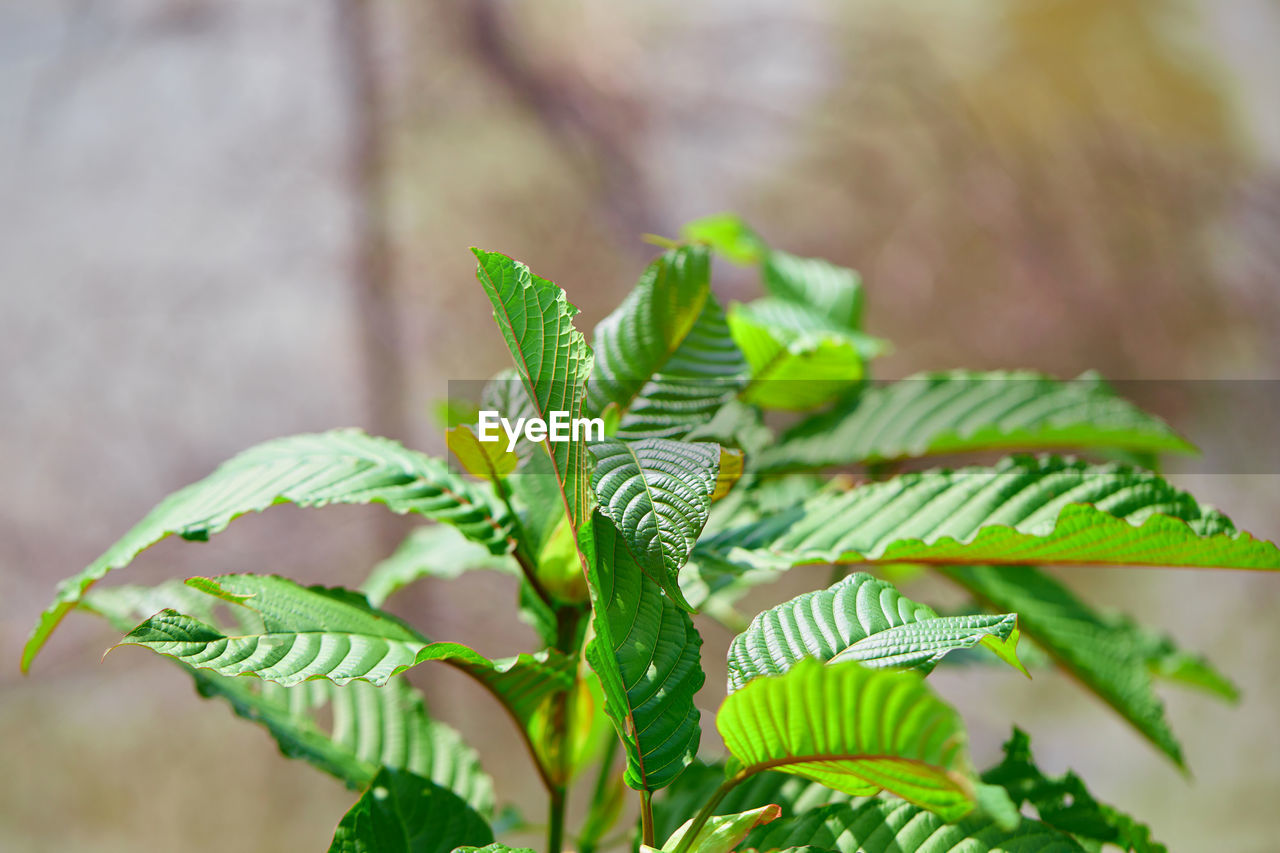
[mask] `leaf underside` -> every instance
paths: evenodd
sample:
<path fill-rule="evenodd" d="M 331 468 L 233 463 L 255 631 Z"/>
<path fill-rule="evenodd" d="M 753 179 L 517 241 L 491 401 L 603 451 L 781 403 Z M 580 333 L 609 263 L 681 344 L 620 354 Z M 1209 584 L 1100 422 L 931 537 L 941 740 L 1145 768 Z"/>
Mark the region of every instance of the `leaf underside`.
<path fill-rule="evenodd" d="M 814 658 L 820 661 L 856 660 L 869 667 L 907 668 L 928 672 L 947 652 L 987 642 L 1003 643 L 1012 636 L 1018 620 L 1014 614 L 940 617 L 931 608 L 905 598 L 890 584 L 865 573 L 852 574 L 825 590 L 805 593 L 754 617 L 748 630 L 732 639 L 728 656 L 728 691 L 736 691 L 754 678 L 782 674 L 802 659 Z"/>
<path fill-rule="evenodd" d="M 490 843 L 494 836 L 488 825 L 456 795 L 422 778 L 403 771 L 383 768 L 370 784 L 369 788 L 343 818 L 337 828 L 328 853 L 450 853 L 458 846 Z"/>
<path fill-rule="evenodd" d="M 510 519 L 489 488 L 468 482 L 450 472 L 444 462 L 407 449 L 390 440 L 369 436 L 353 429 L 276 439 L 250 449 L 223 464 L 210 476 L 169 496 L 105 553 L 77 575 L 60 583 L 54 602 L 44 611 L 24 650 L 21 667 L 25 672 L 58 623 L 92 585 L 111 571 L 128 565 L 141 551 L 172 534 L 201 541 L 224 529 L 236 517 L 284 502 L 304 506 L 381 503 L 397 513 L 415 512 L 453 526 L 497 555 L 509 549 Z"/>
<path fill-rule="evenodd" d="M 1046 450 L 1062 448 L 1116 448 L 1148 452 L 1194 452 L 1194 448 L 1157 417 L 1145 413 L 1088 374 L 1067 383 L 1029 371 L 950 371 L 921 374 L 868 390 L 851 403 L 807 419 L 783 434 L 776 445 L 763 451 L 756 470 L 767 471 L 825 468 L 926 456 L 986 450 Z"/>

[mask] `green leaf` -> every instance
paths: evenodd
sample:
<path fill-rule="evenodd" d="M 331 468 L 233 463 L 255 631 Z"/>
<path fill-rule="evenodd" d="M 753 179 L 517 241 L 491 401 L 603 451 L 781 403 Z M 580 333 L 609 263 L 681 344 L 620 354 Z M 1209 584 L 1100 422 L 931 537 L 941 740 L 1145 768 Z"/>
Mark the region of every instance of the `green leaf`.
<path fill-rule="evenodd" d="M 592 481 L 602 511 L 614 522 L 646 573 L 675 601 L 689 610 L 678 585 L 679 571 L 687 561 L 708 518 L 712 496 L 717 489 L 721 455 L 720 446 L 710 442 L 688 443 L 657 438 L 631 442 L 608 440 L 592 444 L 591 451 L 597 462 Z"/>
<path fill-rule="evenodd" d="M 747 811 L 771 804 L 778 804 L 784 818 L 834 802 L 849 802 L 850 796 L 796 776 L 777 772 L 763 772 L 752 775 L 728 791 L 719 802 L 716 811 L 722 815 Z M 707 764 L 696 761 L 652 802 L 654 837 L 664 838 L 670 835 L 714 795 L 726 778 L 724 763 Z"/>
<path fill-rule="evenodd" d="M 487 487 L 470 483 L 450 472 L 444 463 L 383 438 L 372 437 L 353 429 L 273 440 L 246 451 L 227 462 L 208 477 L 169 496 L 111 548 L 80 573 L 60 583 L 54 602 L 45 610 L 24 649 L 21 667 L 25 672 L 58 623 L 92 585 L 111 571 L 128 565 L 138 553 L 172 534 L 200 542 L 225 528 L 235 517 L 286 502 L 304 506 L 381 503 L 398 513 L 414 512 L 457 527 L 463 534 L 498 554 L 508 551 L 510 518 Z"/>
<path fill-rule="evenodd" d="M 721 213 L 708 216 L 688 223 L 681 230 L 681 237 L 687 241 L 705 244 L 730 261 L 743 265 L 758 264 L 768 250 L 757 234 L 738 217 L 730 213 Z"/>
<path fill-rule="evenodd" d="M 497 482 L 514 472 L 519 462 L 519 456 L 513 451 L 508 451 L 503 440 L 481 441 L 472 426 L 467 424 L 461 424 L 446 430 L 446 443 L 468 474 L 493 482 Z"/>
<path fill-rule="evenodd" d="M 429 717 L 422 694 L 402 678 L 392 678 L 381 688 L 360 681 L 341 687 L 322 680 L 289 687 L 253 679 L 224 676 L 178 663 L 193 679 L 201 697 L 225 699 L 238 716 L 266 727 L 285 757 L 304 760 L 354 788 L 365 788 L 382 766 L 403 769 L 426 778 L 464 798 L 479 814 L 490 815 L 493 805 L 493 783 L 480 767 L 478 756 L 453 728 Z M 167 607 L 180 607 L 212 623 L 214 598 L 174 580 L 155 587 L 128 586 L 93 589 L 78 606 L 101 615 L 118 630 L 125 631 L 145 615 Z"/>
<path fill-rule="evenodd" d="M 712 817 L 703 826 L 686 850 L 690 853 L 732 853 L 755 827 L 767 824 L 777 819 L 781 813 L 779 806 L 771 804 L 740 813 Z M 692 819 L 674 832 L 661 849 L 665 853 L 674 851 L 689 831 Z"/>
<path fill-rule="evenodd" d="M 587 377 L 591 374 L 593 357 L 581 333 L 574 328 L 573 319 L 579 310 L 570 304 L 557 284 L 532 274 L 526 265 L 498 253 L 472 249 L 478 260 L 477 277 L 493 305 L 494 317 L 513 358 L 517 372 L 539 417 L 550 422 L 552 412 L 565 412 L 571 422 L 584 416 Z M 590 498 L 584 440 L 552 441 L 549 436 L 542 443 L 550 459 L 566 511 L 575 529 L 587 518 Z"/>
<path fill-rule="evenodd" d="M 303 587 L 287 579 L 272 576 L 230 575 L 212 579 L 197 578 L 189 581 L 199 589 L 257 612 L 262 618 L 262 631 L 226 636 L 215 627 L 171 610 L 162 611 L 132 631 L 121 644 L 141 645 L 194 666 L 227 675 L 251 675 L 288 686 L 321 676 L 340 685 L 358 679 L 379 685 L 401 671 L 430 660 L 442 661 L 469 674 L 494 694 L 523 728 L 548 698 L 571 688 L 573 664 L 554 651 L 493 661 L 458 643 L 431 642 L 396 618 L 370 607 L 362 595 L 338 588 Z"/>
<path fill-rule="evenodd" d="M 616 404 L 623 412 L 627 411 L 650 379 L 664 368 L 691 330 L 703 310 L 710 292 L 710 263 L 707 249 L 697 246 L 685 246 L 667 251 L 649 266 L 638 283 L 617 309 L 600 322 L 595 330 L 592 343 L 596 361 L 588 384 L 588 409 L 598 415 L 610 403 Z"/>
<path fill-rule="evenodd" d="M 779 677 L 757 679 L 726 698 L 717 717 L 717 727 L 735 760 L 734 779 L 765 770 L 795 774 L 852 795 L 869 795 L 883 789 L 936 812 L 947 820 L 958 819 L 972 810 L 976 791 L 965 749 L 966 738 L 958 714 L 926 687 L 919 673 L 869 669 L 856 662 L 825 664 L 806 658 Z"/>
<path fill-rule="evenodd" d="M 858 341 L 849 333 L 833 329 L 826 324 L 793 324 L 782 320 L 797 320 L 802 310 L 765 299 L 751 305 L 733 304 L 728 318 L 731 335 L 750 365 L 751 379 L 741 393 L 745 401 L 762 407 L 795 410 L 811 409 L 829 401 L 863 379 L 865 372 Z"/>
<path fill-rule="evenodd" d="M 1240 697 L 1239 688 L 1225 675 L 1203 656 L 1187 652 L 1177 647 L 1168 635 L 1148 630 L 1123 617 L 1111 617 L 1106 620 L 1112 628 L 1128 632 L 1140 649 L 1149 669 L 1154 676 L 1205 692 L 1229 703 L 1236 703 Z"/>
<path fill-rule="evenodd" d="M 476 569 L 492 570 L 519 576 L 519 568 L 509 554 L 495 555 L 483 547 L 462 537 L 452 528 L 445 526 L 427 526 L 416 529 L 406 537 L 391 556 L 376 565 L 360 589 L 373 607 L 381 607 L 393 594 L 422 578 L 454 579 L 466 571 Z"/>
<path fill-rule="evenodd" d="M 1084 849 L 1070 837 L 1042 823 L 1024 818 L 1012 829 L 1003 828 L 990 818 L 978 813 L 950 824 L 938 815 L 896 798 L 877 798 L 856 806 L 849 804 L 834 804 L 778 821 L 753 833 L 746 841 L 752 849 L 769 850 L 805 845 L 841 853 L 1084 853 Z"/>
<path fill-rule="evenodd" d="M 807 564 L 851 564 L 871 562 L 967 563 L 1051 563 L 1214 567 L 1280 570 L 1280 548 L 1236 530 L 1228 518 L 1150 473 L 1115 464 L 1095 465 L 1060 458 L 1019 456 L 1003 460 L 996 466 L 912 473 L 840 493 L 821 493 L 797 508 L 703 540 L 698 549 L 750 566 L 778 569 Z"/>
<path fill-rule="evenodd" d="M 1004 746 L 1005 755 L 1003 761 L 983 774 L 984 782 L 1003 787 L 1018 805 L 1027 803 L 1033 806 L 1043 823 L 1074 836 L 1083 843 L 1111 844 L 1134 853 L 1167 853 L 1166 847 L 1152 839 L 1149 827 L 1107 805 L 1097 802 L 1081 780 L 1071 771 L 1056 779 L 1047 778 L 1036 765 L 1031 753 L 1029 735 L 1015 727 L 1012 737 Z"/>
<path fill-rule="evenodd" d="M 535 853 L 534 849 L 525 847 L 513 848 L 501 843 L 493 843 L 481 848 L 482 847 L 466 846 L 457 848 L 452 853 Z"/>
<path fill-rule="evenodd" d="M 448 853 L 460 845 L 484 844 L 492 841 L 493 835 L 488 825 L 457 796 L 419 776 L 403 771 L 383 768 L 366 791 L 338 825 L 329 853 Z"/>
<path fill-rule="evenodd" d="M 775 446 L 761 453 L 757 470 L 772 471 L 834 467 L 943 454 L 1006 449 L 1041 450 L 1064 448 L 1118 448 L 1130 451 L 1187 453 L 1196 450 L 1163 422 L 1116 395 L 1105 383 L 1088 374 L 1067 383 L 1028 371 L 953 371 L 921 374 L 866 391 L 851 403 L 811 417 L 786 432 Z"/>
<path fill-rule="evenodd" d="M 756 616 L 747 631 L 733 638 L 728 652 L 728 691 L 737 691 L 754 678 L 783 674 L 802 659 L 814 658 L 822 662 L 854 660 L 873 668 L 908 668 L 928 672 L 947 652 L 981 643 L 997 650 L 1016 643 L 1016 614 L 939 617 L 933 609 L 905 598 L 889 583 L 865 573 L 856 573 L 823 590 L 803 594 Z M 1021 669 L 1013 650 L 1009 648 L 1010 663 Z"/>
<path fill-rule="evenodd" d="M 634 789 L 652 791 L 670 784 L 694 758 L 700 739 L 699 712 L 693 700 L 705 679 L 700 663 L 701 638 L 688 615 L 675 605 L 644 573 L 623 538 L 604 515 L 597 513 L 582 540 L 595 593 L 595 636 L 586 649 L 587 660 L 600 678 L 606 701 L 605 708 L 627 751 L 626 783 Z"/>
<path fill-rule="evenodd" d="M 1146 645 L 1132 627 L 1107 621 L 1056 580 L 1032 567 L 973 566 L 940 568 L 943 574 L 956 582 L 980 600 L 997 609 L 1016 610 L 1022 631 L 1040 645 L 1055 661 L 1116 710 L 1142 734 L 1180 766 L 1184 763 L 1181 750 L 1166 720 L 1163 704 L 1155 693 Z"/>
<path fill-rule="evenodd" d="M 864 296 L 861 278 L 856 271 L 838 266 L 822 259 L 799 257 L 773 249 L 766 258 L 762 270 L 765 288 L 772 296 L 805 306 L 848 330 L 861 330 Z"/>
<path fill-rule="evenodd" d="M 677 439 L 686 437 L 690 431 L 707 422 L 724 406 L 732 401 L 746 383 L 749 369 L 731 334 L 723 309 L 713 295 L 708 295 L 700 315 L 673 355 L 645 385 L 622 418 L 616 432 L 617 436 L 631 439 L 660 438 Z"/>

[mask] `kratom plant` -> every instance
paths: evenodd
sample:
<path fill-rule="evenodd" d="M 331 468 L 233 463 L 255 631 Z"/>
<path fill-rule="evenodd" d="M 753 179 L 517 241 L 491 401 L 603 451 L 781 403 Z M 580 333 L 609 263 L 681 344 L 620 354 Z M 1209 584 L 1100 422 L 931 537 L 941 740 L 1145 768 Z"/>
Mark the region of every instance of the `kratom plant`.
<path fill-rule="evenodd" d="M 489 382 L 473 408 L 451 399 L 448 440 L 456 465 L 350 429 L 281 439 L 252 448 L 166 500 L 86 570 L 64 582 L 24 650 L 24 670 L 71 608 L 96 612 L 125 632 L 121 644 L 145 647 L 178 662 L 205 697 L 224 699 L 238 715 L 266 727 L 286 756 L 304 759 L 362 793 L 337 828 L 331 851 L 507 850 L 495 836 L 543 828 L 550 853 L 624 847 L 680 853 L 758 851 L 1028 851 L 1165 850 L 1142 824 L 1093 798 L 1076 775 L 1048 779 L 1034 764 L 1027 735 L 1014 728 L 1001 763 L 979 774 L 970 763 L 961 716 L 930 688 L 925 677 L 945 659 L 989 660 L 1022 671 L 1020 636 L 1035 644 L 1023 657 L 1066 669 L 1180 767 L 1184 760 L 1152 685 L 1164 677 L 1234 700 L 1235 687 L 1205 661 L 1128 620 L 1097 611 L 1041 567 L 1092 564 L 1280 569 L 1280 552 L 1155 474 L 1158 454 L 1192 452 L 1189 442 L 1090 375 L 1066 382 L 1031 373 L 944 372 L 873 384 L 867 367 L 884 345 L 862 330 L 863 287 L 855 272 L 772 249 L 733 216 L 696 221 L 658 257 L 588 343 L 561 288 L 504 255 L 477 250 L 478 276 L 515 367 Z M 203 542 L 242 514 L 278 505 L 375 504 L 430 520 L 355 590 L 307 586 L 273 575 L 236 574 L 142 587 L 93 588 L 96 582 L 169 534 Z M 549 800 L 545 825 L 496 808 L 493 782 L 457 732 L 433 718 L 403 672 L 433 660 L 474 677 L 512 718 Z M 508 572 L 519 580 L 518 608 L 544 646 L 494 661 L 457 642 L 437 641 L 381 608 L 397 590 L 423 577 L 452 577 L 468 569 Z M 726 698 L 713 719 L 728 755 L 700 756 L 702 649 L 695 613 L 733 627 Z M 746 619 L 737 612 L 746 589 L 809 563 L 833 566 L 832 584 Z M 890 580 L 930 569 L 965 590 L 974 605 L 945 615 L 903 596 Z M 760 269 L 765 296 L 724 309 L 710 288 L 711 254 Z M 934 455 L 1075 451 L 1095 460 L 1032 454 L 947 469 L 912 463 Z M 564 820 L 571 783 L 594 766 L 582 785 L 585 819 L 571 831 Z"/>

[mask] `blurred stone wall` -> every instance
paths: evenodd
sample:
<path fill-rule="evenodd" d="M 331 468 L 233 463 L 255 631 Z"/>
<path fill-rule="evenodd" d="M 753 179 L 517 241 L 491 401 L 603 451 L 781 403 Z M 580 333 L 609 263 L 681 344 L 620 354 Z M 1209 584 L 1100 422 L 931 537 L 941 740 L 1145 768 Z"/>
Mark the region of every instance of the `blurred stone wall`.
<path fill-rule="evenodd" d="M 686 217 L 738 209 L 776 244 L 861 268 L 868 283 L 871 331 L 895 339 L 885 377 L 934 366 L 1037 367 L 1070 376 L 1092 366 L 1115 378 L 1278 378 L 1280 177 L 1275 6 L 1264 1 L 1048 0 L 919 5 L 879 2 L 530 3 L 373 1 L 366 41 L 350 25 L 357 0 L 0 0 L 0 580 L 1 850 L 128 850 L 145 845 L 233 851 L 321 849 L 353 795 L 306 767 L 278 757 L 264 734 L 202 699 L 162 660 L 124 649 L 98 661 L 114 637 L 87 617 L 70 616 L 27 679 L 17 675 L 18 648 L 56 582 L 90 561 L 161 497 L 255 440 L 341 425 L 382 426 L 389 401 L 369 392 L 369 376 L 392 377 L 406 440 L 434 452 L 443 449 L 427 410 L 449 379 L 487 377 L 505 362 L 466 248 L 474 244 L 511 253 L 565 286 L 589 327 L 615 304 L 651 252 L 639 232 L 672 234 Z M 1050 672 L 1029 684 L 999 672 L 937 675 L 970 721 L 980 761 L 994 755 L 1012 713 L 1051 769 L 1078 768 L 1100 794 L 1142 815 L 1175 850 L 1271 851 L 1278 824 L 1269 806 L 1280 787 L 1274 732 L 1277 579 L 1239 574 L 1085 570 L 1068 579 L 1090 601 L 1123 607 L 1216 659 L 1246 690 L 1240 709 L 1166 689 L 1174 730 L 1184 738 L 1194 781 L 1183 778 L 1098 703 Z M 163 542 L 121 575 L 135 582 L 230 571 L 274 571 L 314 582 L 355 583 L 391 541 L 377 510 L 280 510 L 241 521 L 207 545 Z M 1186 482 L 1260 535 L 1280 536 L 1280 477 L 1243 475 L 1254 446 L 1275 443 L 1269 419 L 1192 408 L 1171 413 L 1221 466 Z M 523 626 L 494 631 L 490 601 L 513 594 L 500 580 L 472 577 L 410 590 L 396 606 L 430 633 L 503 655 L 532 643 Z M 537 820 L 538 793 L 510 725 L 461 679 L 434 671 L 417 673 L 438 713 L 481 741 L 501 793 Z M 714 711 L 727 634 L 705 625 L 709 685 L 702 707 Z M 755 599 L 763 607 L 826 578 L 800 574 Z M 715 287 L 730 298 L 751 293 L 750 279 L 726 268 Z M 390 301 L 380 320 L 371 287 Z"/>

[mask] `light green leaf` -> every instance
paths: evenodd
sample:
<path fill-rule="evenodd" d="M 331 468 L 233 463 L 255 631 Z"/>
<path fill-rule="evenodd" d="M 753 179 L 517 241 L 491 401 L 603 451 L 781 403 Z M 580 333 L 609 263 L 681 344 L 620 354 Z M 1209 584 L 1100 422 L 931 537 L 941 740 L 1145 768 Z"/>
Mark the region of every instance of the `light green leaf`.
<path fill-rule="evenodd" d="M 513 451 L 507 450 L 505 440 L 481 441 L 472 426 L 464 423 L 446 430 L 446 443 L 468 474 L 493 482 L 497 482 L 514 472 L 519 462 L 519 456 Z"/>
<path fill-rule="evenodd" d="M 664 369 L 693 327 L 703 310 L 710 292 L 710 261 L 707 249 L 696 246 L 684 246 L 667 251 L 650 265 L 635 287 L 616 310 L 598 324 L 592 340 L 595 363 L 588 385 L 588 410 L 598 415 L 611 402 L 626 412 L 652 377 Z"/>
<path fill-rule="evenodd" d="M 1026 733 L 1015 727 L 1011 740 L 1004 745 L 1005 755 L 1003 761 L 983 774 L 984 782 L 1004 788 L 1019 806 L 1026 802 L 1034 807 L 1042 822 L 1075 837 L 1083 844 L 1098 846 L 1109 844 L 1134 853 L 1167 853 L 1166 847 L 1152 839 L 1149 827 L 1107 805 L 1097 802 L 1081 780 L 1071 771 L 1056 779 L 1047 778 L 1036 765 L 1030 750 L 1030 739 Z"/>
<path fill-rule="evenodd" d="M 898 798 L 876 798 L 859 805 L 834 804 L 778 821 L 753 833 L 746 842 L 752 849 L 769 850 L 804 845 L 844 853 L 1084 853 L 1084 849 L 1070 837 L 1042 823 L 1024 818 L 1012 829 L 1003 828 L 986 816 L 977 813 L 950 824 L 938 815 Z"/>
<path fill-rule="evenodd" d="M 1022 632 L 1039 644 L 1054 660 L 1115 709 L 1140 732 L 1179 765 L 1183 763 L 1181 750 L 1166 720 L 1163 704 L 1155 693 L 1145 644 L 1133 628 L 1108 622 L 1056 580 L 1032 567 L 940 567 L 940 571 L 990 607 L 1017 611 Z"/>
<path fill-rule="evenodd" d="M 367 790 L 338 825 L 329 853 L 448 853 L 460 845 L 486 844 L 494 839 L 489 826 L 457 796 L 419 776 L 404 771 L 382 768 Z"/>
<path fill-rule="evenodd" d="M 392 555 L 375 566 L 361 588 L 372 607 L 380 607 L 396 592 L 423 578 L 455 579 L 465 571 L 476 569 L 492 570 L 519 576 L 519 568 L 510 554 L 494 555 L 485 548 L 460 536 L 454 528 L 436 525 L 418 528 L 407 536 Z"/>
<path fill-rule="evenodd" d="M 701 638 L 688 615 L 662 594 L 658 586 L 647 578 L 625 541 L 607 518 L 598 512 L 582 538 L 595 593 L 595 637 L 585 651 L 588 662 L 601 679 L 606 701 L 605 708 L 627 752 L 626 783 L 634 789 L 652 791 L 670 784 L 694 758 L 700 739 L 699 714 L 693 699 L 705 680 L 700 663 Z"/>
<path fill-rule="evenodd" d="M 762 300 L 750 305 L 733 304 L 728 319 L 732 338 L 744 355 L 751 370 L 751 380 L 740 394 L 745 401 L 762 407 L 795 410 L 811 409 L 829 401 L 862 380 L 865 372 L 858 341 L 849 333 L 831 329 L 824 324 L 799 328 L 779 321 L 778 313 L 794 320 L 801 310 Z"/>
<path fill-rule="evenodd" d="M 673 355 L 641 390 L 639 395 L 622 417 L 616 432 L 618 437 L 633 439 L 657 438 L 678 439 L 686 437 L 690 431 L 711 420 L 720 409 L 734 399 L 747 381 L 749 369 L 731 334 L 723 309 L 713 295 L 708 295 L 700 315 Z"/>
<path fill-rule="evenodd" d="M 795 774 L 852 795 L 869 795 L 883 789 L 936 812 L 948 821 L 958 819 L 973 809 L 976 785 L 965 750 L 966 737 L 957 713 L 928 689 L 919 673 L 869 669 L 856 662 L 825 664 L 805 658 L 781 676 L 756 679 L 726 698 L 717 716 L 717 727 L 736 762 L 730 769 L 735 779 L 768 769 Z"/>
<path fill-rule="evenodd" d="M 868 562 L 983 563 L 1051 563 L 1214 567 L 1280 570 L 1280 548 L 1236 530 L 1228 518 L 1150 473 L 1118 465 L 1095 465 L 1053 457 L 1018 457 L 1007 458 L 995 466 L 911 473 L 844 492 L 819 494 L 797 508 L 704 540 L 699 549 L 744 565 L 777 569 L 806 564 L 852 564 Z"/>
<path fill-rule="evenodd" d="M 453 728 L 429 717 L 422 694 L 402 678 L 392 678 L 381 688 L 359 681 L 340 687 L 324 680 L 287 687 L 254 679 L 224 676 L 178 663 L 193 679 L 201 697 L 225 699 L 237 715 L 265 727 L 286 757 L 304 760 L 355 788 L 366 788 L 381 766 L 403 769 L 426 778 L 462 797 L 483 816 L 492 813 L 493 783 L 480 767 L 478 756 Z M 99 614 L 119 630 L 126 631 L 140 619 L 163 608 L 180 608 L 212 623 L 214 598 L 174 580 L 155 587 L 124 586 L 92 589 L 79 606 Z M 236 610 L 252 617 L 243 607 Z"/>
<path fill-rule="evenodd" d="M 683 240 L 707 245 L 728 260 L 741 265 L 751 265 L 759 262 L 768 250 L 757 234 L 738 217 L 730 213 L 720 213 L 698 219 L 684 225 L 681 230 Z"/>
<path fill-rule="evenodd" d="M 501 843 L 494 843 L 483 847 L 466 846 L 457 848 L 452 853 L 535 853 L 534 849 L 525 847 L 513 848 Z"/>
<path fill-rule="evenodd" d="M 494 317 L 511 354 L 529 400 L 541 418 L 550 421 L 553 411 L 566 413 L 571 422 L 584 416 L 587 377 L 591 374 L 593 357 L 581 333 L 574 328 L 573 318 L 578 312 L 555 283 L 532 274 L 526 265 L 498 253 L 472 249 L 478 260 L 477 277 L 493 305 Z M 575 529 L 587 518 L 590 498 L 584 440 L 552 441 L 549 436 L 542 443 L 549 456 L 566 511 Z"/>
<path fill-rule="evenodd" d="M 861 278 L 857 272 L 817 258 L 803 258 L 773 249 L 766 258 L 762 270 L 763 281 L 766 289 L 772 296 L 805 306 L 842 327 L 854 331 L 861 330 L 864 296 Z"/>
<path fill-rule="evenodd" d="M 981 643 L 999 650 L 1016 641 L 1016 614 L 939 617 L 933 609 L 905 598 L 890 584 L 865 573 L 855 573 L 824 590 L 806 593 L 755 616 L 748 630 L 732 639 L 728 655 L 728 690 L 733 693 L 755 678 L 783 674 L 802 659 L 814 658 L 822 662 L 854 660 L 873 668 L 908 668 L 927 673 L 947 652 Z M 1010 648 L 1011 663 L 1021 669 Z"/>
<path fill-rule="evenodd" d="M 779 806 L 771 804 L 737 814 L 714 816 L 707 821 L 686 849 L 688 853 L 732 853 L 755 827 L 767 824 L 777 819 L 781 813 Z M 674 832 L 661 849 L 665 853 L 676 850 L 691 827 L 692 819 Z"/>
<path fill-rule="evenodd" d="M 1114 393 L 1106 384 L 1089 374 L 1066 383 L 1029 371 L 951 371 L 922 374 L 868 390 L 850 403 L 800 422 L 760 455 L 757 471 L 772 471 L 835 467 L 933 455 L 989 450 L 1043 450 L 1063 448 L 1115 448 L 1143 452 L 1194 452 L 1194 448 L 1158 418 L 1147 414 Z"/>
<path fill-rule="evenodd" d="M 401 671 L 427 661 L 442 661 L 469 674 L 494 694 L 523 728 L 548 697 L 568 690 L 572 683 L 572 663 L 553 651 L 493 661 L 458 643 L 431 642 L 396 618 L 370 607 L 362 595 L 338 588 L 303 587 L 287 579 L 272 576 L 230 575 L 212 579 L 197 578 L 188 581 L 203 591 L 251 609 L 262 617 L 262 631 L 226 636 L 215 627 L 168 609 L 147 620 L 121 641 L 125 645 L 140 645 L 193 666 L 227 675 L 251 675 L 288 686 L 321 676 L 340 685 L 358 679 L 379 685 Z"/>
<path fill-rule="evenodd" d="M 54 628 L 90 587 L 109 572 L 128 565 L 138 553 L 170 535 L 202 541 L 225 528 L 235 517 L 286 502 L 304 506 L 381 503 L 398 513 L 414 512 L 457 527 L 462 533 L 498 555 L 509 550 L 510 518 L 487 486 L 470 483 L 451 473 L 443 462 L 405 448 L 391 440 L 373 437 L 352 429 L 275 439 L 246 451 L 220 466 L 212 475 L 169 496 L 111 548 L 79 574 L 62 582 L 53 603 L 45 610 L 24 649 L 21 668 L 26 671 Z"/>
<path fill-rule="evenodd" d="M 601 510 L 613 521 L 646 572 L 673 600 L 689 610 L 678 585 L 679 571 L 687 561 L 708 518 L 712 496 L 717 490 L 721 453 L 719 445 L 708 442 L 689 443 L 657 438 L 631 442 L 610 440 L 594 443 L 590 449 L 597 462 L 592 480 Z"/>

